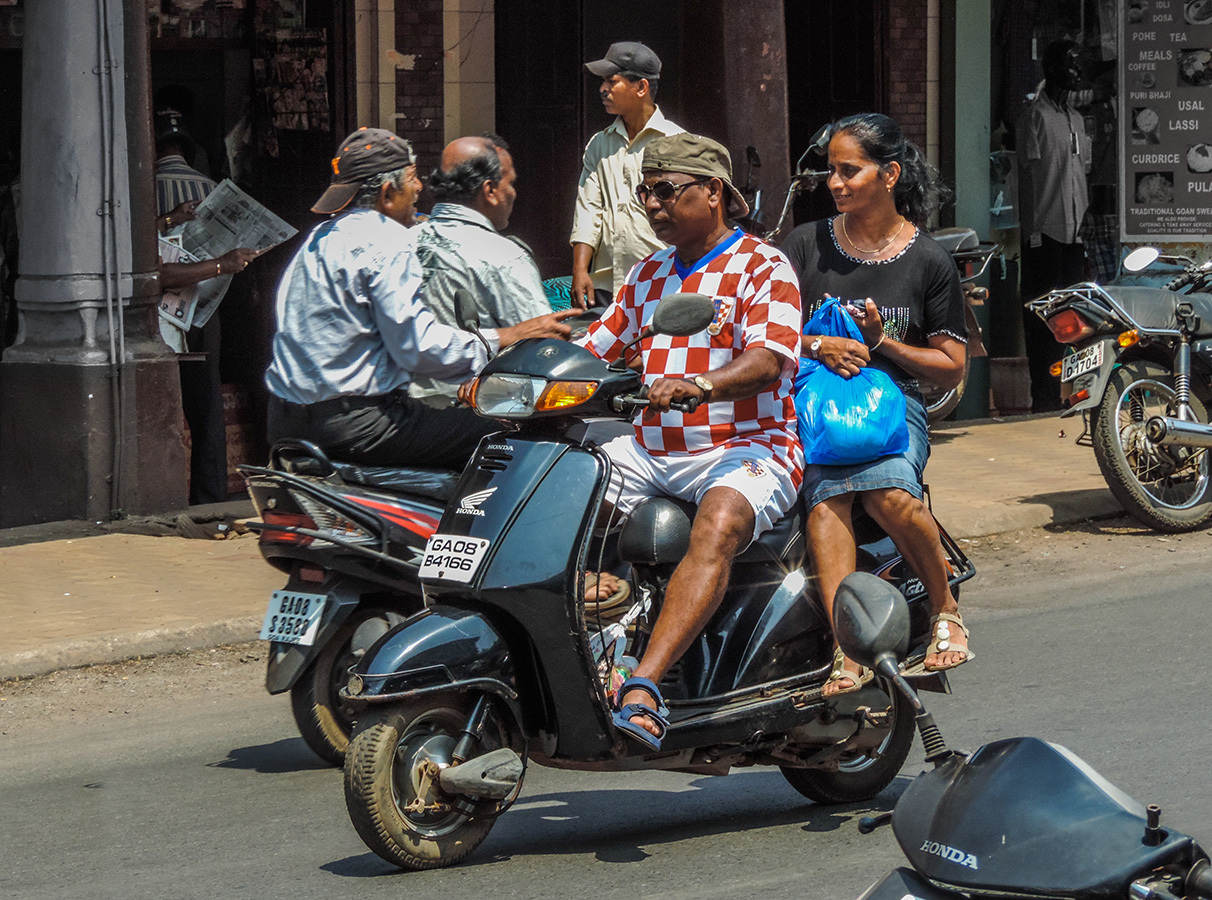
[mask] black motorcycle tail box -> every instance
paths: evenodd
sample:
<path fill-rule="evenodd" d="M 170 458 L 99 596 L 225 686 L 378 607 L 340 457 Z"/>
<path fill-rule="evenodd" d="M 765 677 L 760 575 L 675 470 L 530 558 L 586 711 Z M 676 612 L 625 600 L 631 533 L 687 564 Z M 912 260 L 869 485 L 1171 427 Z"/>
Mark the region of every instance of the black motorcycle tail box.
<path fill-rule="evenodd" d="M 1142 872 L 1174 859 L 1188 837 L 1169 831 L 1156 847 L 1144 843 L 1146 821 L 1143 807 L 1107 781 L 1067 749 L 1033 738 L 1014 738 L 985 745 L 967 760 L 959 755 L 913 781 L 897 806 L 892 823 L 897 839 L 914 867 L 934 882 L 960 889 L 1028 896 L 1126 897 L 1129 883 Z"/>

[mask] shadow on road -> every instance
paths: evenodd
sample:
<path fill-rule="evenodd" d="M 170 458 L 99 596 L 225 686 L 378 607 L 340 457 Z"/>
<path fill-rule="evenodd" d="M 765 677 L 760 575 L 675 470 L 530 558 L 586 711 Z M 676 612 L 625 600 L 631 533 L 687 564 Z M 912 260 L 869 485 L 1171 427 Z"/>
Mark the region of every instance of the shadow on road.
<path fill-rule="evenodd" d="M 514 856 L 584 854 L 606 863 L 641 863 L 652 855 L 644 848 L 719 835 L 800 825 L 804 832 L 824 833 L 855 826 L 857 816 L 890 810 L 911 780 L 901 776 L 872 801 L 834 806 L 815 805 L 798 795 L 778 773 L 765 771 L 735 775 L 726 779 L 704 778 L 690 783 L 691 790 L 611 789 L 524 795 L 500 820 L 484 844 L 459 868 L 499 864 Z M 400 871 L 370 853 L 341 859 L 320 867 L 341 877 L 366 878 Z"/>
<path fill-rule="evenodd" d="M 233 749 L 228 752 L 227 758 L 207 765 L 213 768 L 227 768 L 254 771 L 264 774 L 284 774 L 302 771 L 329 769 L 333 767 L 321 760 L 309 750 L 301 738 L 296 737 L 255 746 Z"/>

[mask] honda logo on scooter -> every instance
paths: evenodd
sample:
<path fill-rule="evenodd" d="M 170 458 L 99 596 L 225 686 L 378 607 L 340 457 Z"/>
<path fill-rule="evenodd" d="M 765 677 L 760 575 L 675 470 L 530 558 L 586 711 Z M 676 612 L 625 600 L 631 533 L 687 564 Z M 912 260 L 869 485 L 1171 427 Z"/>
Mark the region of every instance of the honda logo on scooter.
<path fill-rule="evenodd" d="M 978 864 L 975 856 L 958 849 L 932 841 L 925 841 L 921 847 L 921 851 L 937 856 L 948 861 L 962 865 L 974 870 L 978 870 Z"/>
<path fill-rule="evenodd" d="M 465 496 L 460 500 L 457 512 L 461 514 L 479 516 L 483 517 L 486 514 L 478 508 L 482 503 L 492 495 L 498 489 L 495 487 L 486 489 L 469 494 Z"/>

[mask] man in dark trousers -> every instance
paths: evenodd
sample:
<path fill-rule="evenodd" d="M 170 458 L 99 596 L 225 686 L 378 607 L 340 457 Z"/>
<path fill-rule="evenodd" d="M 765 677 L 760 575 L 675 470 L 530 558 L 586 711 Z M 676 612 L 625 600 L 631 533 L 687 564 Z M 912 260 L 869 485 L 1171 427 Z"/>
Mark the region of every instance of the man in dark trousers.
<path fill-rule="evenodd" d="M 1079 234 L 1088 204 L 1086 174 L 1091 164 L 1091 148 L 1082 116 L 1063 101 L 1067 94 L 1082 85 L 1081 48 L 1072 41 L 1056 41 L 1046 48 L 1043 59 L 1045 86 L 1021 115 L 1016 126 L 1016 144 L 1019 166 L 1019 209 L 1021 229 L 1021 292 L 1025 301 L 1053 289 L 1085 280 L 1085 252 Z M 1062 409 L 1058 382 L 1048 369 L 1061 358 L 1063 348 L 1036 314 L 1024 310 L 1024 331 L 1034 412 Z"/>
<path fill-rule="evenodd" d="M 191 328 L 185 337 L 185 345 L 173 348 L 205 353 L 205 359 L 179 362 L 183 407 L 191 438 L 189 503 L 196 504 L 223 502 L 228 496 L 227 479 L 226 436 L 220 372 L 220 326 L 218 314 L 214 314 L 202 328 Z M 193 148 L 193 140 L 184 127 L 181 114 L 173 109 L 161 109 L 155 113 L 156 175 L 158 226 L 163 229 L 171 228 L 192 217 L 197 204 L 214 190 L 215 184 L 209 177 L 188 165 L 184 156 Z"/>

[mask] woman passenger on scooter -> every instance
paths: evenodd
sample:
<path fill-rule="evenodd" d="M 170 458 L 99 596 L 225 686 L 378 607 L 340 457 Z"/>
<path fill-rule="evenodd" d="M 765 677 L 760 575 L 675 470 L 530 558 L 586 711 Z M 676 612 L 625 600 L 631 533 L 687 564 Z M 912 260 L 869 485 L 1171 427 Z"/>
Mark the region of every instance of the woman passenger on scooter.
<path fill-rule="evenodd" d="M 852 312 L 864 342 L 834 336 L 803 335 L 802 351 L 847 379 L 869 364 L 886 372 L 906 395 L 909 450 L 867 463 L 843 466 L 806 465 L 802 490 L 809 513 L 807 535 L 825 611 L 832 621 L 833 598 L 842 579 L 856 569 L 856 544 L 851 516 L 854 500 L 886 531 L 926 587 L 932 608 L 930 643 L 924 665 L 929 672 L 952 668 L 973 658 L 956 602 L 949 589 L 946 564 L 936 524 L 923 500 L 922 475 L 929 452 L 926 412 L 916 379 L 923 378 L 949 389 L 963 376 L 966 331 L 962 291 L 952 258 L 921 230 L 945 189 L 918 147 L 905 139 L 898 124 L 889 117 L 873 113 L 848 116 L 830 126 L 828 185 L 840 215 L 797 227 L 782 245 L 799 277 L 805 323 L 828 297 L 840 297 Z M 824 690 L 826 696 L 856 691 L 873 677 L 873 672 L 842 656 L 838 649 L 834 669 Z"/>

